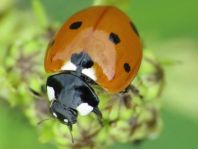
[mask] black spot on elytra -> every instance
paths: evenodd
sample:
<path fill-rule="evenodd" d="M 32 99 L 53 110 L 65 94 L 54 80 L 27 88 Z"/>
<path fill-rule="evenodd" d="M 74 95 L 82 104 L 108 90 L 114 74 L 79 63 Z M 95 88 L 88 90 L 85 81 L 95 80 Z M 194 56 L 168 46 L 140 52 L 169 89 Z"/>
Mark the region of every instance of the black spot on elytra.
<path fill-rule="evenodd" d="M 78 21 L 73 23 L 68 27 L 73 30 L 80 28 L 80 27 L 82 24 L 82 22 L 80 21 Z"/>
<path fill-rule="evenodd" d="M 111 32 L 109 36 L 109 40 L 113 42 L 114 44 L 118 44 L 120 41 L 120 39 L 118 35 L 112 32 Z"/>
<path fill-rule="evenodd" d="M 139 34 L 137 29 L 135 25 L 133 24 L 135 23 L 130 22 L 130 24 L 132 28 L 132 29 L 136 34 L 139 38 Z"/>
<path fill-rule="evenodd" d="M 124 68 L 126 72 L 130 72 L 131 68 L 129 64 L 128 63 L 124 63 Z"/>

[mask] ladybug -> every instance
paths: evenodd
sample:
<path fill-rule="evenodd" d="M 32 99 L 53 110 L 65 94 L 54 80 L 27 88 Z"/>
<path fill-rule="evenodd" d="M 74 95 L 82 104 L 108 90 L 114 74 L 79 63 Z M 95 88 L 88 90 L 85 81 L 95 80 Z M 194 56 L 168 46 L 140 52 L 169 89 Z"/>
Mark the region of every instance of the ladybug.
<path fill-rule="evenodd" d="M 48 77 L 46 85 L 48 97 L 51 103 L 50 108 L 51 114 L 61 122 L 71 128 L 77 121 L 78 114 L 85 116 L 92 112 L 95 113 L 100 122 L 102 119 L 102 115 L 98 107 L 99 101 L 98 97 L 92 86 L 97 85 L 109 93 L 115 94 L 121 92 L 127 88 L 136 75 L 140 66 L 142 57 L 142 46 L 138 32 L 133 22 L 130 21 L 129 17 L 120 10 L 112 6 L 93 6 L 76 13 L 67 20 L 56 34 L 49 44 L 45 55 L 44 66 L 47 73 L 51 73 L 52 75 Z"/>

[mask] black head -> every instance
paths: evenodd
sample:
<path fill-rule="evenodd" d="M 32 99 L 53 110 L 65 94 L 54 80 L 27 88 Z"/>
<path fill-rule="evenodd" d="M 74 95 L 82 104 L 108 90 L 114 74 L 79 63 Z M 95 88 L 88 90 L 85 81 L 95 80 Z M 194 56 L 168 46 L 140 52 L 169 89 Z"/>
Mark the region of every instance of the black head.
<path fill-rule="evenodd" d="M 58 100 L 53 100 L 50 107 L 50 113 L 62 123 L 67 125 L 69 126 L 75 123 L 76 123 L 78 114 L 76 110 L 72 108 L 68 107 L 64 105 Z"/>
<path fill-rule="evenodd" d="M 99 101 L 97 96 L 94 91 L 88 83 L 87 84 L 86 77 L 81 74 L 80 77 L 78 73 L 71 71 L 65 71 L 65 72 L 48 77 L 47 84 L 47 91 L 49 99 L 51 102 L 50 111 L 55 118 L 56 118 L 63 123 L 69 126 L 76 123 L 77 119 L 78 113 L 81 115 L 86 115 L 90 113 L 90 112 L 94 112 L 95 113 L 101 117 L 101 114 L 98 108 L 98 105 Z"/>

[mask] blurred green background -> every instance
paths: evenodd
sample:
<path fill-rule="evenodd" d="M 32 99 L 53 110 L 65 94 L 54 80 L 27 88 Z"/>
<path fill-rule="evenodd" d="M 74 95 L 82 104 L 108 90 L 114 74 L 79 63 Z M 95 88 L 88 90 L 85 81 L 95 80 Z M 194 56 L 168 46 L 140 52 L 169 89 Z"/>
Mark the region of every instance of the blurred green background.
<path fill-rule="evenodd" d="M 156 0 L 129 0 L 123 6 L 128 14 L 136 23 L 142 38 L 144 45 L 147 49 L 152 49 L 157 58 L 164 63 L 171 63 L 165 66 L 166 84 L 164 92 L 160 99 L 163 102 L 161 114 L 164 122 L 164 127 L 160 137 L 154 140 L 148 140 L 137 146 L 130 144 L 117 144 L 109 148 L 119 149 L 123 148 L 127 149 L 131 148 L 146 149 L 164 149 L 168 148 L 173 149 L 177 148 L 184 149 L 188 148 L 197 149 L 198 147 L 198 107 L 198 99 L 197 95 L 198 87 L 198 66 L 197 62 L 198 58 L 198 12 L 197 8 L 198 4 L 197 0 L 182 1 L 178 0 L 173 1 L 171 0 L 162 1 Z M 36 134 L 35 128 L 31 127 L 26 118 L 15 108 L 10 108 L 4 104 L 0 104 L 0 149 L 20 148 L 23 149 L 27 148 L 48 149 L 55 149 L 56 147 L 50 144 L 40 144 L 38 141 L 38 134 Z M 91 0 L 56 0 L 42 0 L 43 5 L 51 21 L 63 22 L 65 20 L 73 13 L 82 8 L 87 7 L 94 2 Z M 22 11 L 26 11 L 33 12 L 30 0 L 20 0 L 16 1 L 10 0 L 1 0 L 0 7 L 0 12 L 7 8 L 7 9 L 4 13 L 13 9 L 18 9 Z M 0 45 L 6 33 L 6 30 L 3 35 L 0 34 Z"/>

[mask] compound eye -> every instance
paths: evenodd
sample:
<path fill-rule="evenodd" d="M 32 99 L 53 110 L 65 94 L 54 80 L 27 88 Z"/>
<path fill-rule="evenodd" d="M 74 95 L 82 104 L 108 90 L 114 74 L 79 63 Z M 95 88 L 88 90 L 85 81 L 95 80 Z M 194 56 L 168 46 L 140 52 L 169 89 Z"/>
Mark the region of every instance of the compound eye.
<path fill-rule="evenodd" d="M 65 117 L 59 114 L 54 112 L 52 112 L 52 114 L 55 118 L 60 119 L 62 121 L 67 124 L 69 122 L 67 118 L 64 118 Z M 64 118 L 64 119 L 63 119 Z"/>
<path fill-rule="evenodd" d="M 55 96 L 55 91 L 53 87 L 47 86 L 47 91 L 48 99 L 51 101 L 56 99 Z"/>

